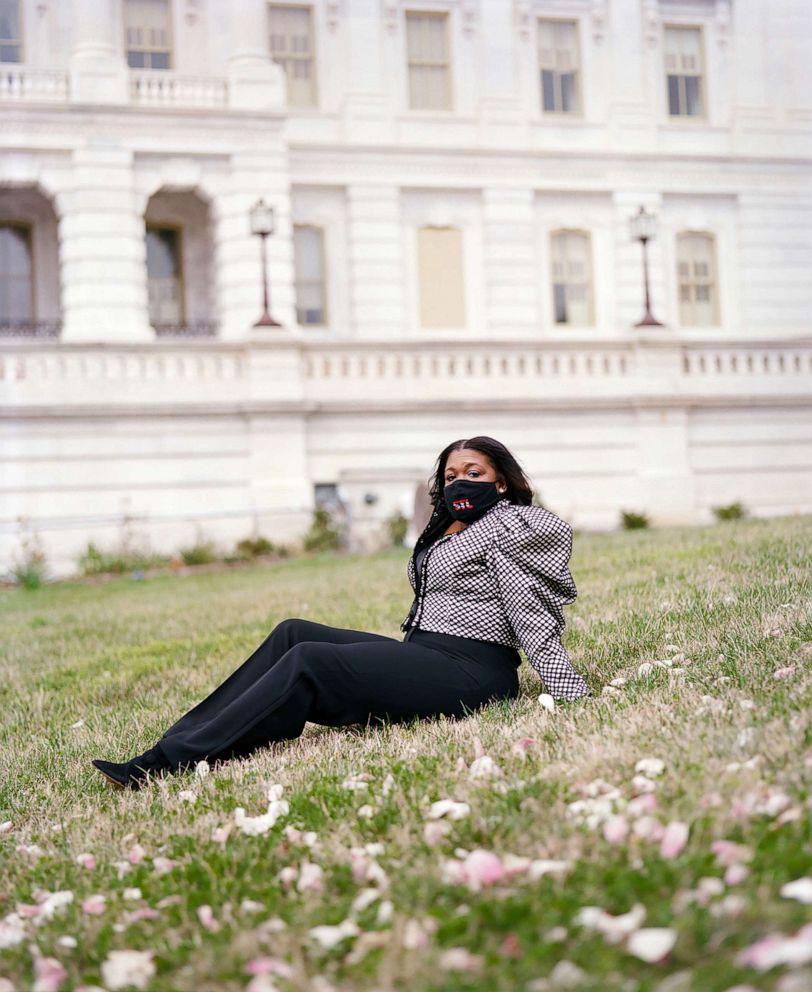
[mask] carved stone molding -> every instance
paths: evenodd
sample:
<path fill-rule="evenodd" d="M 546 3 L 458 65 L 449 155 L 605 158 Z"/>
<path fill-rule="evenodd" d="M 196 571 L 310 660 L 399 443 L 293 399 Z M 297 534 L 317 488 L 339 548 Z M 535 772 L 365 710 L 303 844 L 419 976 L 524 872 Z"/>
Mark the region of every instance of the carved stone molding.
<path fill-rule="evenodd" d="M 399 0 L 381 0 L 382 4 L 382 11 L 384 20 L 384 24 L 387 30 L 391 33 L 396 33 L 398 26 Z"/>
<path fill-rule="evenodd" d="M 592 0 L 591 9 L 590 13 L 593 39 L 596 44 L 600 44 L 605 36 L 607 16 L 607 0 Z"/>
<path fill-rule="evenodd" d="M 532 24 L 532 5 L 531 0 L 515 0 L 515 14 L 516 22 L 520 35 L 523 40 L 527 40 L 530 36 Z"/>
<path fill-rule="evenodd" d="M 723 48 L 729 41 L 731 18 L 731 0 L 708 0 L 707 7 L 708 15 L 713 15 L 716 37 L 718 45 Z M 663 10 L 662 0 L 643 0 L 643 19 L 644 35 L 647 42 L 652 47 L 657 45 L 660 39 Z"/>
<path fill-rule="evenodd" d="M 328 29 L 333 30 L 337 28 L 341 14 L 342 0 L 326 0 L 325 7 L 325 18 Z"/>

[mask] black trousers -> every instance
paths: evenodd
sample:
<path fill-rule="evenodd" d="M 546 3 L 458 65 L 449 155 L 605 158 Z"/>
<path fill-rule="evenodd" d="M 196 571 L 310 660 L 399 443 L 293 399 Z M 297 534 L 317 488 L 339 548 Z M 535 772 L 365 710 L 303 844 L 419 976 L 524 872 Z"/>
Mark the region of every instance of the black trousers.
<path fill-rule="evenodd" d="M 494 643 L 414 629 L 408 631 L 403 640 L 363 631 L 338 628 L 295 617 L 281 621 L 246 660 L 209 695 L 174 723 L 157 743 L 175 769 L 205 758 L 212 761 L 246 756 L 263 745 L 300 736 L 307 722 L 333 727 L 390 720 L 394 722 L 445 715 L 459 719 L 494 699 L 518 696 L 519 651 Z"/>

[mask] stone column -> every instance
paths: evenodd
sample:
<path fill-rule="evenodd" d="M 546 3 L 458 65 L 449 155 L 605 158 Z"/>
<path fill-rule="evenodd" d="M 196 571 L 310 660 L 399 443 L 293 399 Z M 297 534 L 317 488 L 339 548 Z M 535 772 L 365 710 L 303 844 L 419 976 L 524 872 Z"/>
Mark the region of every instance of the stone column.
<path fill-rule="evenodd" d="M 229 105 L 235 109 L 260 110 L 284 107 L 286 99 L 285 72 L 270 58 L 267 7 L 265 0 L 240 0 L 238 7 L 234 5 L 230 21 L 232 33 L 232 49 L 227 68 L 229 84 Z"/>
<path fill-rule="evenodd" d="M 63 309 L 63 341 L 108 341 L 113 342 L 151 340 L 154 336 L 149 324 L 143 212 L 134 188 L 132 153 L 125 149 L 87 146 L 73 152 L 72 186 L 58 197 L 60 255 Z"/>
<path fill-rule="evenodd" d="M 346 27 L 344 59 L 346 86 L 344 109 L 345 139 L 354 142 L 394 140 L 394 117 L 384 79 L 383 55 L 384 51 L 383 24 L 379 0 L 354 0 L 351 11 L 342 20 Z"/>
<path fill-rule="evenodd" d="M 277 146 L 231 157 L 232 167 L 225 185 L 213 203 L 213 220 L 217 282 L 217 296 L 221 318 L 220 336 L 225 339 L 245 339 L 255 334 L 260 339 L 273 339 L 296 332 L 291 206 L 286 148 L 282 140 L 280 120 L 264 118 L 261 125 L 265 138 Z M 260 197 L 275 208 L 275 232 L 266 239 L 271 314 L 284 328 L 251 328 L 262 312 L 262 270 L 259 238 L 251 234 L 249 211 Z"/>
<path fill-rule="evenodd" d="M 532 335 L 540 329 L 537 296 L 538 272 L 535 247 L 534 201 L 532 189 L 513 186 L 505 187 L 486 187 L 483 192 L 484 264 L 486 282 L 485 289 L 485 322 L 487 333 Z"/>
<path fill-rule="evenodd" d="M 402 336 L 406 321 L 405 295 L 405 277 L 398 186 L 371 184 L 347 186 L 348 244 L 350 260 L 350 293 L 351 333 L 354 337 L 398 340 Z"/>
<path fill-rule="evenodd" d="M 128 71 L 123 47 L 124 43 L 120 4 L 115 0 L 73 0 L 73 19 L 74 43 L 70 58 L 70 100 L 75 103 L 125 103 L 128 99 Z"/>
<path fill-rule="evenodd" d="M 479 111 L 483 130 L 483 137 L 487 144 L 510 147 L 523 140 L 526 123 L 518 92 L 517 77 L 518 54 L 515 23 L 512 6 L 503 0 L 480 0 L 476 29 L 479 35 L 479 49 L 481 60 L 479 71 L 480 103 Z"/>

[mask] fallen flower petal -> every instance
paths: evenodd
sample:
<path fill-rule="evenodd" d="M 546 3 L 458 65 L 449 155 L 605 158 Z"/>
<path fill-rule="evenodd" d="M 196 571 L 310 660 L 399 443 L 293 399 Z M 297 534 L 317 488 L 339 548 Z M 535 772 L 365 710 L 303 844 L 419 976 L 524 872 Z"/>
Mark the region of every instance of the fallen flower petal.
<path fill-rule="evenodd" d="M 454 821 L 468 815 L 470 812 L 470 805 L 464 802 L 457 802 L 450 800 L 441 800 L 431 804 L 428 817 L 434 819 L 447 815 Z"/>
<path fill-rule="evenodd" d="M 630 935 L 626 944 L 626 948 L 630 953 L 644 961 L 651 963 L 662 960 L 671 950 L 676 942 L 677 934 L 674 929 L 662 927 L 641 928 Z"/>
<path fill-rule="evenodd" d="M 36 944 L 30 944 L 29 949 L 33 960 L 35 981 L 31 992 L 58 992 L 59 988 L 68 977 L 67 972 L 59 960 L 53 957 L 46 957 L 42 955 Z"/>
<path fill-rule="evenodd" d="M 812 877 L 803 877 L 796 880 L 783 884 L 779 891 L 781 896 L 788 898 L 795 899 L 807 905 L 812 905 Z"/>
<path fill-rule="evenodd" d="M 604 822 L 602 828 L 603 836 L 609 843 L 616 844 L 622 844 L 627 838 L 629 831 L 629 824 L 625 817 L 620 815 L 610 815 Z"/>
<path fill-rule="evenodd" d="M 482 966 L 484 962 L 483 956 L 471 953 L 467 948 L 461 947 L 455 947 L 445 950 L 439 957 L 439 966 L 445 970 L 478 971 Z"/>
<path fill-rule="evenodd" d="M 214 917 L 213 911 L 210 905 L 205 904 L 198 907 L 197 912 L 198 919 L 203 927 L 210 932 L 218 932 L 221 928 L 220 924 Z"/>
<path fill-rule="evenodd" d="M 635 771 L 649 777 L 658 777 L 664 770 L 665 766 L 665 762 L 658 758 L 650 757 L 646 757 L 638 760 L 635 766 Z"/>
<path fill-rule="evenodd" d="M 98 915 L 104 912 L 106 901 L 104 894 L 95 894 L 83 899 L 82 906 L 83 911 L 91 915 Z"/>
<path fill-rule="evenodd" d="M 153 950 L 114 950 L 109 952 L 108 956 L 101 966 L 102 979 L 106 987 L 114 992 L 129 986 L 133 986 L 139 989 L 145 989 L 157 970 L 152 960 Z"/>
<path fill-rule="evenodd" d="M 686 844 L 689 836 L 689 827 L 687 823 L 680 821 L 671 821 L 666 826 L 661 839 L 660 848 L 661 856 L 665 858 L 672 858 L 677 856 L 682 851 Z"/>
<path fill-rule="evenodd" d="M 323 947 L 330 949 L 347 937 L 356 936 L 361 932 L 355 920 L 348 918 L 337 925 L 322 925 L 309 929 L 308 934 Z"/>

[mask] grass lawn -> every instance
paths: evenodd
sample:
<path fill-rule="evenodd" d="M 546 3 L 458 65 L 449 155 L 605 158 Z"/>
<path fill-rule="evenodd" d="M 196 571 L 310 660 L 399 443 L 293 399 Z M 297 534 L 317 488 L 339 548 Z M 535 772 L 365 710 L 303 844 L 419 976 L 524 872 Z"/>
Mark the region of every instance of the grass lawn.
<path fill-rule="evenodd" d="M 337 729 L 308 724 L 300 739 L 270 745 L 246 759 L 155 782 L 142 792 L 117 791 L 90 766 L 92 756 L 122 761 L 152 745 L 165 729 L 243 661 L 280 619 L 298 617 L 395 636 L 411 601 L 404 548 L 370 557 L 325 555 L 218 573 L 89 584 L 66 583 L 2 592 L 2 739 L 0 771 L 0 992 L 35 989 L 277 990 L 621 990 L 629 992 L 712 992 L 737 988 L 799 992 L 812 989 L 812 795 L 812 592 L 808 581 L 812 518 L 729 522 L 708 527 L 576 536 L 572 568 L 580 596 L 569 609 L 565 644 L 596 695 L 548 710 L 538 700 L 543 685 L 524 661 L 519 700 L 495 704 L 468 719 Z M 250 834 L 236 821 L 264 813 L 270 804 L 277 821 Z M 467 805 L 433 808 L 441 799 Z"/>

